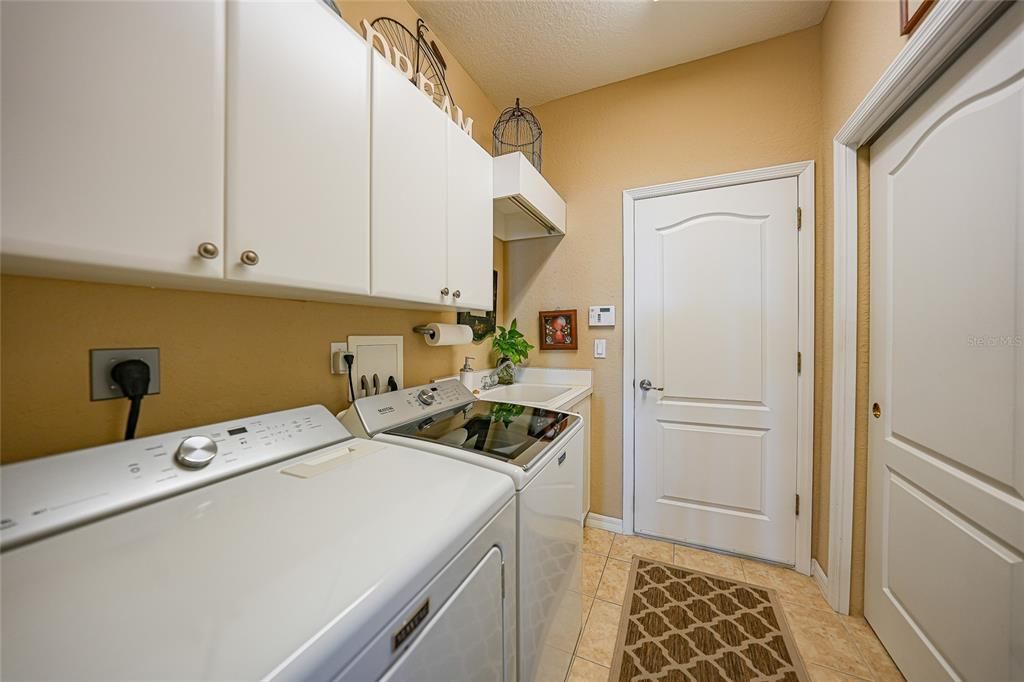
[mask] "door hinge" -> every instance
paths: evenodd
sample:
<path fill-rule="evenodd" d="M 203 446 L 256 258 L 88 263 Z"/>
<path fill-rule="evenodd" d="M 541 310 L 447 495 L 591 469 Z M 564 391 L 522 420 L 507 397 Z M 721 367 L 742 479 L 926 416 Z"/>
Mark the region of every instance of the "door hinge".
<path fill-rule="evenodd" d="M 800 375 L 802 371 L 802 356 L 801 352 L 798 351 L 797 356 L 797 371 L 798 375 Z"/>
<path fill-rule="evenodd" d="M 795 513 L 798 517 L 799 516 L 800 510 L 800 495 L 796 493 L 795 500 Z"/>
<path fill-rule="evenodd" d="M 797 207 L 796 216 L 797 220 L 796 221 L 797 229 L 798 231 L 802 229 L 802 207 Z"/>

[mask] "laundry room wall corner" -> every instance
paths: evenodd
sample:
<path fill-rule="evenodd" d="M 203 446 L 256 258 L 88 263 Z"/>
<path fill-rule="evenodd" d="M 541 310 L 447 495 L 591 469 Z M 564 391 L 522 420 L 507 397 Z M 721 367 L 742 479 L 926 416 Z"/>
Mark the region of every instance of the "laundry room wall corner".
<path fill-rule="evenodd" d="M 841 0 L 830 4 L 821 25 L 821 76 L 822 112 L 820 205 L 822 210 L 816 242 L 817 260 L 815 334 L 815 383 L 816 409 L 814 439 L 814 482 L 812 520 L 812 556 L 825 572 L 829 573 L 829 521 L 832 504 L 830 486 L 831 476 L 833 339 L 834 223 L 835 198 L 833 194 L 833 138 L 906 42 L 906 37 L 899 35 L 899 7 L 897 2 L 869 2 Z M 867 321 L 867 252 L 868 236 L 867 211 L 861 208 L 858 238 L 861 255 L 858 270 L 858 298 L 862 303 L 858 310 L 858 342 L 857 383 L 859 397 L 861 384 L 867 385 L 867 339 L 859 321 Z M 856 509 L 853 532 L 854 550 L 852 584 L 863 585 L 864 506 L 866 502 L 866 488 L 860 476 L 861 485 L 855 488 L 854 504 Z M 863 474 L 866 446 L 859 449 L 857 468 Z M 860 613 L 862 599 L 854 600 L 851 592 L 851 612 Z M 858 426 L 866 417 L 866 407 L 856 420 Z M 859 173 L 866 172 L 866 157 Z"/>
<path fill-rule="evenodd" d="M 582 311 L 595 304 L 622 305 L 623 289 L 622 238 L 622 192 L 626 189 L 819 158 L 820 140 L 819 30 L 816 26 L 756 44 L 591 90 L 541 105 L 535 111 L 545 131 L 544 175 L 567 201 L 568 229 L 565 238 L 528 240 L 507 244 L 509 298 L 506 316 L 533 321 L 539 310 L 573 308 Z M 592 449 L 592 512 L 617 519 L 622 517 L 622 324 L 613 328 L 580 326 L 579 352 L 534 351 L 529 362 L 534 366 L 589 368 L 594 374 Z M 592 358 L 593 338 L 608 340 L 606 360 Z M 532 344 L 537 342 L 537 325 L 523 325 Z M 751 99 L 758 101 L 758 116 L 748 116 Z"/>

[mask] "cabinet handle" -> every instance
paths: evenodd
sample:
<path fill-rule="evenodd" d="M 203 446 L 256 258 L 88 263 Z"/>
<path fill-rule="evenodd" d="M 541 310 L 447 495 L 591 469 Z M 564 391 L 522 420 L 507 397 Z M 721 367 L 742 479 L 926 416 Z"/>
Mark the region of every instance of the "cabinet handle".
<path fill-rule="evenodd" d="M 456 289 L 452 295 L 455 299 L 459 299 L 461 296 L 461 291 Z"/>
<path fill-rule="evenodd" d="M 219 253 L 219 249 L 217 245 L 211 242 L 203 242 L 198 245 L 197 251 L 198 255 L 202 258 L 210 260 L 218 258 Z"/>
<path fill-rule="evenodd" d="M 259 258 L 258 254 L 254 251 L 250 250 L 246 250 L 241 253 L 240 259 L 241 263 L 247 266 L 256 266 L 259 262 Z"/>
<path fill-rule="evenodd" d="M 442 288 L 440 292 L 442 296 L 448 296 L 450 292 L 449 293 L 449 288 L 445 287 L 446 288 Z"/>

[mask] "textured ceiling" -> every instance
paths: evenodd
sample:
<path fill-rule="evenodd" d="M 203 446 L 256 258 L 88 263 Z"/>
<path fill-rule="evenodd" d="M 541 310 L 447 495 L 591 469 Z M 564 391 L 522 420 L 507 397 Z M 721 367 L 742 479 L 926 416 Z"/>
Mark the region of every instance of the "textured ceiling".
<path fill-rule="evenodd" d="M 772 0 L 665 1 L 639 0 L 412 0 L 412 5 L 498 108 L 512 104 L 518 95 L 524 105 L 535 105 L 596 87 L 746 45 L 820 23 L 829 0 L 778 1 Z"/>

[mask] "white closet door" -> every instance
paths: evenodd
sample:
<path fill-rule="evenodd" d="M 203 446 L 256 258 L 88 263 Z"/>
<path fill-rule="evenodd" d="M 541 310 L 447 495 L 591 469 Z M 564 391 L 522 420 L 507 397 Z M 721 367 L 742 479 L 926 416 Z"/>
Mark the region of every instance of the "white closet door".
<path fill-rule="evenodd" d="M 123 270 L 151 274 L 222 278 L 221 258 L 203 259 L 196 252 L 204 241 L 223 250 L 224 48 L 224 2 L 213 0 L 201 2 L 39 2 L 0 2 L 2 33 L 2 246 L 5 272 L 96 276 Z"/>
<path fill-rule="evenodd" d="M 372 60 L 372 100 L 371 265 L 371 290 L 374 295 L 410 301 L 438 304 L 452 304 L 452 297 L 441 292 L 447 288 L 446 161 L 446 117 L 438 107 L 375 51 Z"/>
<path fill-rule="evenodd" d="M 321 290 L 365 294 L 369 291 L 369 47 L 319 0 L 294 0 L 290 2 L 231 2 L 228 7 L 227 168 L 227 230 L 226 273 L 229 278 Z M 246 250 L 257 254 L 258 262 L 247 266 L 241 258 Z"/>
<path fill-rule="evenodd" d="M 490 311 L 493 307 L 492 277 L 493 225 L 492 156 L 450 120 L 447 124 L 447 170 L 448 286 L 455 304 L 461 308 Z"/>
<path fill-rule="evenodd" d="M 894 124 L 871 148 L 871 401 L 878 409 L 869 426 L 868 520 L 865 601 L 866 617 L 908 680 L 1024 680 L 1024 210 L 1024 4 L 1017 3 L 977 41 Z"/>

